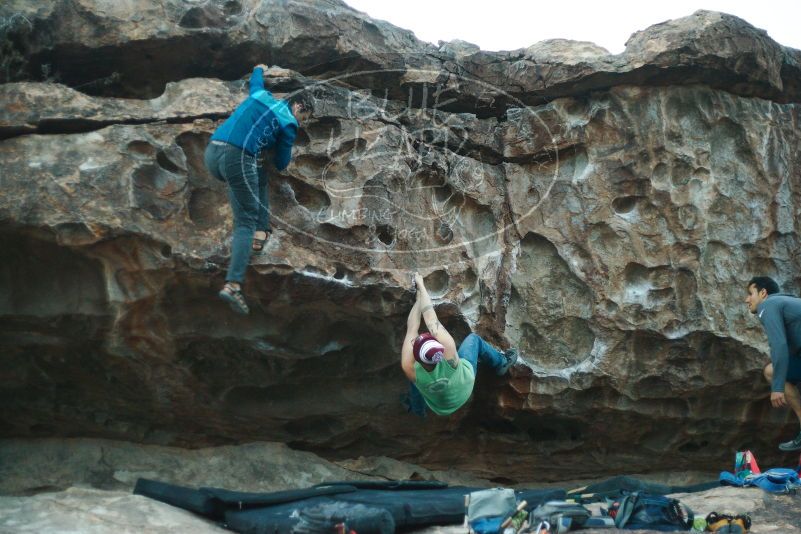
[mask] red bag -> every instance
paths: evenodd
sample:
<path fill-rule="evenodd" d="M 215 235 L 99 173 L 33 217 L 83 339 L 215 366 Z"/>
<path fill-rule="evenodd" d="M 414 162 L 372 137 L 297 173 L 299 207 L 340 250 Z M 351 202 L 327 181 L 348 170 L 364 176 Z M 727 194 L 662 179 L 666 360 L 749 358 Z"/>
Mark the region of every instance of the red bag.
<path fill-rule="evenodd" d="M 747 471 L 751 472 L 746 474 L 760 474 L 761 471 L 752 452 L 749 450 L 736 453 L 735 466 L 734 472 L 737 476 L 740 472 Z"/>

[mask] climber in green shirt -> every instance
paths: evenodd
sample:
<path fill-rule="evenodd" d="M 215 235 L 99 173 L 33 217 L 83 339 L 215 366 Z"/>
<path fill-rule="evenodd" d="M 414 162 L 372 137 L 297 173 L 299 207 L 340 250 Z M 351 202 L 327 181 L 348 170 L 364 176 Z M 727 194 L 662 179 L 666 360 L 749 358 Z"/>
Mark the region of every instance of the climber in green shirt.
<path fill-rule="evenodd" d="M 472 333 L 466 337 L 457 351 L 454 339 L 439 321 L 421 275 L 415 272 L 414 280 L 417 291 L 417 299 L 407 319 L 407 331 L 402 345 L 401 364 L 404 372 L 413 385 L 410 395 L 421 395 L 427 406 L 437 415 L 450 415 L 467 402 L 472 392 L 479 361 L 492 367 L 498 375 L 505 375 L 517 359 L 517 351 L 512 348 L 503 354 L 477 335 Z M 429 333 L 419 334 L 421 316 L 425 322 Z M 410 398 L 410 406 L 421 404 Z"/>

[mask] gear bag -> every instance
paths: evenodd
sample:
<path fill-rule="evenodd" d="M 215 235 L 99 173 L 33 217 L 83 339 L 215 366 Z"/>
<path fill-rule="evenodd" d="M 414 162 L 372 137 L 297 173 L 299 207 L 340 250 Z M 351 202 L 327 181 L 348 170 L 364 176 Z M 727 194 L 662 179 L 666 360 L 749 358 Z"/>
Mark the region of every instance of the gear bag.
<path fill-rule="evenodd" d="M 728 472 L 723 472 L 719 475 L 721 484 L 743 487 L 758 487 L 766 491 L 773 493 L 793 493 L 799 488 L 801 488 L 801 479 L 797 470 L 786 468 L 771 468 L 757 475 L 750 475 L 742 477 Z"/>
<path fill-rule="evenodd" d="M 644 493 L 634 492 L 623 497 L 619 503 L 614 503 L 608 513 L 615 518 L 615 524 L 617 528 L 650 530 L 659 531 L 675 531 L 688 530 L 693 526 L 694 515 L 691 509 L 677 500 L 663 496 Z"/>

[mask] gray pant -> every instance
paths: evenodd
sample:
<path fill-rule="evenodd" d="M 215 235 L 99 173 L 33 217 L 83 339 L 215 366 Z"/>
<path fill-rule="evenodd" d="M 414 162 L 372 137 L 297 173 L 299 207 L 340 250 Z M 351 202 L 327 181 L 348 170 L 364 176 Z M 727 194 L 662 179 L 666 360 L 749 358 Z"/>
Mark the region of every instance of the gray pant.
<path fill-rule="evenodd" d="M 252 251 L 253 232 L 257 230 L 270 231 L 270 219 L 267 180 L 266 174 L 258 164 L 257 158 L 230 144 L 211 142 L 206 148 L 204 159 L 206 167 L 214 177 L 227 183 L 228 195 L 233 214 L 234 226 L 231 250 L 231 256 L 226 280 L 239 283 L 243 282 Z"/>

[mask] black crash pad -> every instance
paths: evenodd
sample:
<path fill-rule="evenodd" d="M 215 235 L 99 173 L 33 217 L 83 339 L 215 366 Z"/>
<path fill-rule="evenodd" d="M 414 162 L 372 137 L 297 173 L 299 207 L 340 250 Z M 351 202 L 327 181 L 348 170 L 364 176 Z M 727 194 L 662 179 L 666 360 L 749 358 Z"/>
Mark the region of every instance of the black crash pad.
<path fill-rule="evenodd" d="M 318 485 L 307 489 L 264 493 L 248 493 L 215 488 L 194 489 L 145 479 L 138 479 L 134 493 L 194 512 L 219 522 L 231 530 L 251 534 L 262 533 L 279 534 L 290 533 L 299 521 L 300 513 L 328 503 L 340 503 L 385 510 L 391 515 L 396 527 L 401 530 L 437 525 L 461 524 L 465 513 L 464 496 L 481 488 L 456 486 L 451 487 L 439 482 L 393 481 L 335 482 Z M 545 501 L 565 498 L 565 491 L 561 489 L 516 490 L 518 500 L 527 500 L 529 511 Z"/>

